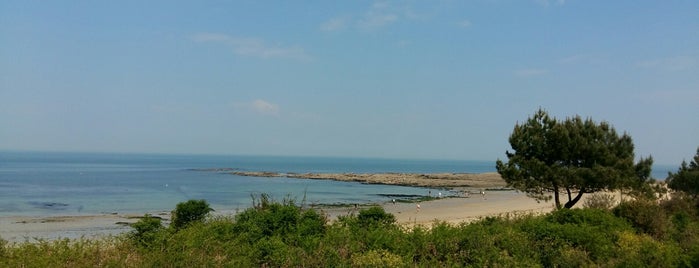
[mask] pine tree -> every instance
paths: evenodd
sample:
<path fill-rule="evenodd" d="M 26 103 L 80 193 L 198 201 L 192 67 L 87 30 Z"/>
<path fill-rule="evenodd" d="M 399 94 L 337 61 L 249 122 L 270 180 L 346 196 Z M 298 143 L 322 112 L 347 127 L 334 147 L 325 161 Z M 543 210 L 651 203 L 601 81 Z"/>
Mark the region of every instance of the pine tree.
<path fill-rule="evenodd" d="M 638 165 L 634 164 L 634 147 L 631 137 L 626 134 L 618 135 L 615 129 L 606 122 L 597 123 L 590 119 L 583 120 L 578 115 L 560 122 L 548 115 L 546 111 L 540 109 L 523 124 L 516 124 L 509 139 L 513 152 L 506 152 L 508 163 L 498 160 L 496 164 L 497 170 L 510 186 L 528 193 L 532 197 L 542 200 L 551 200 L 551 192 L 557 208 L 561 207 L 560 195 L 565 193 L 568 201 L 562 206 L 569 209 L 580 200 L 583 194 L 606 190 L 641 187 L 649 181 L 652 158 L 641 159 Z"/>
<path fill-rule="evenodd" d="M 693 159 L 688 165 L 684 160 L 676 173 L 669 173 L 668 180 L 667 178 L 668 187 L 674 190 L 684 192 L 688 194 L 693 198 L 696 199 L 699 194 L 699 148 L 697 148 L 697 152 Z"/>

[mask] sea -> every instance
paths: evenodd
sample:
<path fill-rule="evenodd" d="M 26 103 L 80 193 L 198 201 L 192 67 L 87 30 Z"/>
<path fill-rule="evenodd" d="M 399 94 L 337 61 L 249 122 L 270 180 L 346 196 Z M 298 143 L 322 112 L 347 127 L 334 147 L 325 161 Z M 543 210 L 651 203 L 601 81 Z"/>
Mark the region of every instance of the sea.
<path fill-rule="evenodd" d="M 89 153 L 27 152 L 0 152 L 0 216 L 31 216 L 152 213 L 171 211 L 177 203 L 193 199 L 205 199 L 216 211 L 234 211 L 251 207 L 254 198 L 264 194 L 278 201 L 289 199 L 299 204 L 311 205 L 322 204 L 358 204 L 387 202 L 394 196 L 414 195 L 419 196 L 445 190 L 413 187 L 367 184 L 326 180 L 297 179 L 281 177 L 250 177 L 233 175 L 228 171 L 219 171 L 215 169 L 232 169 L 240 171 L 262 171 L 284 173 L 369 173 L 382 172 L 427 173 L 445 172 L 476 173 L 495 171 L 493 161 L 408 160 L 355 158 L 246 156 Z"/>
<path fill-rule="evenodd" d="M 456 194 L 445 190 L 414 187 L 367 184 L 326 180 L 299 179 L 280 177 L 271 178 L 238 176 L 216 169 L 232 169 L 240 171 L 262 171 L 284 173 L 382 173 L 386 172 L 409 173 L 479 173 L 495 171 L 495 161 L 421 160 L 324 157 L 250 156 L 222 155 L 175 155 L 153 154 L 31 152 L 30 152 L 0 152 L 0 216 L 34 216 L 153 213 L 172 211 L 177 203 L 193 199 L 205 199 L 216 211 L 238 211 L 252 206 L 254 198 L 264 194 L 278 201 L 289 199 L 299 204 L 309 205 L 324 204 L 359 204 L 388 202 L 395 196 L 420 196 L 444 191 L 445 195 Z M 664 178 L 667 174 L 667 167 L 652 175 Z"/>

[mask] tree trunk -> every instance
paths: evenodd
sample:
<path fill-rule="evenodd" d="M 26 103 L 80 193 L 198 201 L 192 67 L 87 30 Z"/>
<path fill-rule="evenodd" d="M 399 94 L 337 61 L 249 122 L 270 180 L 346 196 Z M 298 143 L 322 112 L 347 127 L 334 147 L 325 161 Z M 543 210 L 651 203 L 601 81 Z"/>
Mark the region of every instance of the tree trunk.
<path fill-rule="evenodd" d="M 574 199 L 568 201 L 564 206 L 566 208 L 572 208 L 581 198 L 584 192 L 584 191 L 582 188 L 578 193 Z"/>
<path fill-rule="evenodd" d="M 553 187 L 554 197 L 556 209 L 560 209 L 561 207 L 559 196 L 559 190 L 557 185 L 554 185 Z"/>

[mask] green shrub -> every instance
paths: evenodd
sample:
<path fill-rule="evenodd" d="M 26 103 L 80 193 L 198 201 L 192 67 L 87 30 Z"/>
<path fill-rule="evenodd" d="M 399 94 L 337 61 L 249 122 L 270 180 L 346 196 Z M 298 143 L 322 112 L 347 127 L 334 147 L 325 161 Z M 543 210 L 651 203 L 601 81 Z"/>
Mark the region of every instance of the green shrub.
<path fill-rule="evenodd" d="M 401 257 L 386 250 L 380 249 L 378 250 L 371 250 L 365 253 L 359 254 L 352 257 L 352 265 L 355 267 L 401 267 L 405 266 Z"/>
<path fill-rule="evenodd" d="M 587 225 L 594 226 L 606 231 L 626 230 L 629 226 L 624 220 L 617 218 L 612 214 L 604 210 L 592 209 L 562 209 L 553 212 L 543 217 L 543 219 L 551 223 L 579 225 Z"/>
<path fill-rule="evenodd" d="M 203 200 L 188 200 L 188 201 L 179 203 L 176 205 L 176 209 L 172 212 L 172 226 L 177 230 L 178 230 L 193 222 L 202 221 L 209 212 L 214 211 L 210 207 L 207 201 Z"/>
<path fill-rule="evenodd" d="M 135 230 L 130 233 L 131 239 L 138 245 L 145 246 L 149 246 L 156 240 L 159 231 L 163 229 L 160 218 L 150 216 L 147 214 L 138 221 L 130 225 Z"/>
<path fill-rule="evenodd" d="M 254 207 L 247 209 L 236 216 L 235 220 L 234 231 L 241 234 L 249 236 L 251 242 L 264 237 L 276 235 L 287 235 L 296 231 L 298 222 L 301 218 L 301 210 L 292 203 L 285 204 L 275 203 L 271 203 L 264 206 Z"/>
<path fill-rule="evenodd" d="M 270 201 L 266 198 L 262 198 L 258 204 L 236 215 L 235 219 L 231 227 L 231 231 L 235 236 L 235 245 L 238 249 L 237 255 L 247 256 L 248 260 L 255 266 L 263 266 L 267 265 L 276 266 L 307 266 L 307 263 L 323 263 L 322 260 L 307 262 L 313 260 L 314 256 L 306 257 L 317 250 L 327 229 L 327 218 L 313 209 L 303 210 L 297 206 L 290 200 L 286 200 L 281 203 Z"/>
<path fill-rule="evenodd" d="M 0 259 L 4 258 L 7 253 L 5 252 L 7 251 L 6 248 L 8 245 L 8 241 L 1 238 L 0 239 Z"/>
<path fill-rule="evenodd" d="M 615 197 L 609 194 L 605 193 L 594 193 L 589 195 L 587 199 L 584 201 L 583 206 L 584 208 L 595 209 L 610 210 L 617 204 Z"/>
<path fill-rule="evenodd" d="M 623 202 L 613 209 L 614 215 L 628 220 L 638 232 L 650 235 L 658 239 L 662 239 L 666 236 L 668 229 L 668 220 L 662 208 L 654 202 L 645 200 L 634 200 L 636 201 Z"/>
<path fill-rule="evenodd" d="M 360 210 L 357 217 L 359 225 L 364 228 L 369 227 L 378 227 L 387 226 L 395 223 L 395 216 L 392 214 L 386 212 L 382 207 L 378 206 L 374 206 L 367 209 Z"/>
<path fill-rule="evenodd" d="M 602 210 L 588 209 L 562 209 L 553 212 L 543 217 L 539 217 L 524 221 L 519 225 L 522 230 L 529 235 L 532 242 L 540 253 L 540 262 L 545 266 L 565 266 L 578 263 L 603 263 L 609 260 L 617 254 L 615 250 L 617 237 L 622 232 L 632 230 L 628 223 L 608 212 Z"/>
<path fill-rule="evenodd" d="M 676 267 L 681 263 L 685 262 L 684 258 L 680 256 L 681 252 L 679 248 L 673 244 L 665 244 L 655 240 L 644 234 L 636 234 L 632 232 L 625 232 L 620 234 L 620 238 L 617 243 L 620 252 L 618 259 L 613 261 L 615 266 L 630 267 Z"/>
<path fill-rule="evenodd" d="M 332 235 L 340 235 L 346 242 L 337 246 L 351 252 L 363 252 L 374 249 L 387 249 L 391 250 L 400 246 L 401 242 L 404 238 L 404 234 L 395 223 L 395 217 L 391 214 L 384 211 L 382 207 L 375 206 L 367 209 L 363 209 L 359 211 L 358 215 L 353 215 L 340 216 L 337 220 L 331 227 L 331 231 Z"/>
<path fill-rule="evenodd" d="M 693 217 L 697 217 L 697 208 L 699 208 L 699 200 L 695 200 L 690 198 L 686 194 L 680 193 L 675 193 L 670 200 L 663 200 L 660 205 L 666 213 L 668 215 L 672 215 L 681 212 Z"/>
<path fill-rule="evenodd" d="M 456 263 L 465 263 L 477 267 L 528 267 L 537 266 L 539 252 L 534 249 L 535 245 L 531 243 L 527 234 L 522 231 L 517 227 L 524 219 L 507 219 L 496 217 L 489 217 L 482 220 L 469 224 L 463 224 L 457 228 L 455 234 L 458 238 L 459 251 L 453 256 Z"/>
<path fill-rule="evenodd" d="M 302 213 L 300 218 L 298 222 L 298 229 L 299 235 L 307 237 L 309 236 L 320 235 L 324 233 L 326 229 L 327 218 L 323 215 L 319 213 L 315 210 L 307 210 Z"/>
<path fill-rule="evenodd" d="M 268 266 L 275 267 L 290 266 L 285 264 L 290 260 L 288 260 L 291 256 L 289 248 L 279 237 L 263 237 L 255 243 L 253 247 L 255 251 L 254 252 L 253 259 L 258 261 L 259 266 L 267 267 Z"/>

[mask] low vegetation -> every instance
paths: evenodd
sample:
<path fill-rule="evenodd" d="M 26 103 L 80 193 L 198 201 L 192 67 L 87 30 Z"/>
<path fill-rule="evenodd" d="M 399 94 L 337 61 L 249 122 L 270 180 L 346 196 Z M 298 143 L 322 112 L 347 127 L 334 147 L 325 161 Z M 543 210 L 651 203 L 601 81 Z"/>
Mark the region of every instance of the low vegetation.
<path fill-rule="evenodd" d="M 696 191 L 699 151 L 691 164 L 682 163 L 677 173 L 670 175 L 671 198 L 656 199 L 656 194 L 640 194 L 618 204 L 605 195 L 594 195 L 583 209 L 559 209 L 545 215 L 488 217 L 475 222 L 454 225 L 438 221 L 427 227 L 419 226 L 409 228 L 396 224 L 394 215 L 387 213 L 379 206 L 370 207 L 331 222 L 321 213 L 314 209 L 305 209 L 288 199 L 276 203 L 267 194 L 253 199 L 253 206 L 233 217 L 208 217 L 211 208 L 204 200 L 192 200 L 178 204 L 172 213 L 173 221 L 167 226 L 158 218 L 147 215 L 131 226 L 134 230 L 126 235 L 97 240 L 64 240 L 12 243 L 0 239 L 0 267 L 463 267 L 699 267 L 699 198 Z"/>
<path fill-rule="evenodd" d="M 438 222 L 428 227 L 407 228 L 395 223 L 395 217 L 377 206 L 361 210 L 356 214 L 344 216 L 333 222 L 314 209 L 303 209 L 290 200 L 275 202 L 266 197 L 255 200 L 254 206 L 233 217 L 183 217 L 189 220 L 178 225 L 165 226 L 159 218 L 146 216 L 132 226 L 134 230 L 127 235 L 97 240 L 65 240 L 16 243 L 0 242 L 0 267 L 288 267 L 440 267 L 467 266 L 568 267 L 591 266 L 664 267 L 699 267 L 699 203 L 688 196 L 678 195 L 675 199 L 659 202 L 643 200 L 624 202 L 610 209 L 563 209 L 541 216 L 489 217 L 473 223 L 456 225 Z M 205 215 L 211 210 L 205 202 L 191 201 L 178 206 L 172 215 Z"/>

